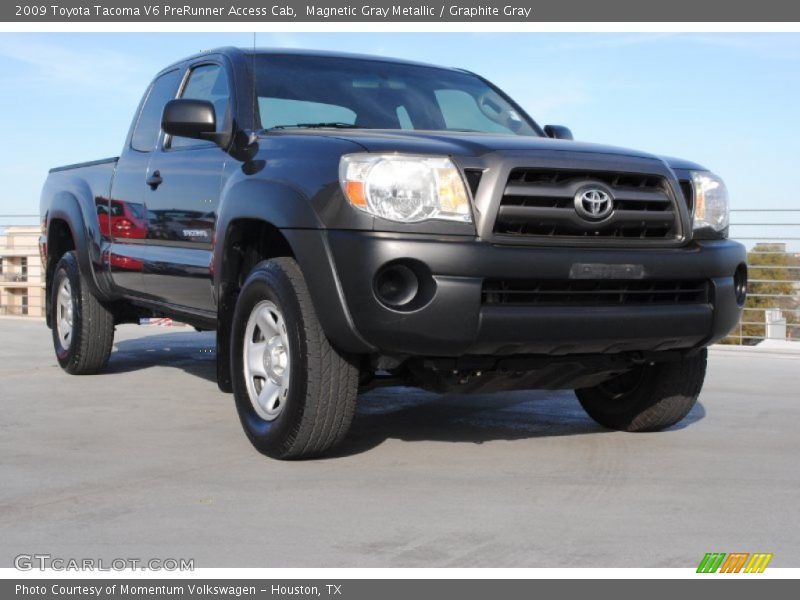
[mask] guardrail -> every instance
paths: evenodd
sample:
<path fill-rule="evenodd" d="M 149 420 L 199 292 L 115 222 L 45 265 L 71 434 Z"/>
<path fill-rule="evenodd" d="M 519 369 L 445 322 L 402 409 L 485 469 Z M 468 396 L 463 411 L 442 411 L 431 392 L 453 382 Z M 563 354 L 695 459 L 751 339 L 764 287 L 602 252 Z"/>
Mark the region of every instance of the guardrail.
<path fill-rule="evenodd" d="M 800 209 L 784 209 L 771 208 L 767 209 L 731 209 L 731 238 L 741 241 L 748 247 L 748 262 L 749 284 L 748 297 L 742 319 L 737 327 L 722 343 L 745 345 L 755 345 L 765 340 L 800 341 Z"/>
<path fill-rule="evenodd" d="M 36 214 L 0 214 L 0 229 L 19 226 L 26 227 L 38 227 L 40 217 Z"/>
<path fill-rule="evenodd" d="M 740 323 L 723 342 L 728 344 L 755 345 L 766 339 L 800 341 L 800 209 L 785 209 L 770 208 L 766 209 L 731 209 L 731 238 L 741 241 L 748 247 L 749 287 L 748 300 Z M 37 305 L 19 306 L 19 298 L 14 298 L 14 305 L 0 300 L 0 315 L 25 313 L 40 316 L 43 308 Z M 8 226 L 31 226 L 39 220 L 37 215 L 7 215 L 0 215 L 0 236 Z M 21 273 L 11 270 L 0 273 L 0 282 L 35 285 L 39 282 Z M 15 251 L 27 249 L 31 257 L 38 261 L 38 247 L 33 245 L 16 245 L 7 249 Z M 5 249 L 0 246 L 0 257 Z"/>

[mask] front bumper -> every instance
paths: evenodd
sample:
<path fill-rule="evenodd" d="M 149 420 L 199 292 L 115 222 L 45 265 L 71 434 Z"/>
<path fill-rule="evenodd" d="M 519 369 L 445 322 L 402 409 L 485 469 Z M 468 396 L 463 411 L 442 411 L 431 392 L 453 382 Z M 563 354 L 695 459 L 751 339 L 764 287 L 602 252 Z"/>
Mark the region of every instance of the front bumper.
<path fill-rule="evenodd" d="M 474 238 L 344 231 L 306 231 L 303 237 L 324 236 L 314 244 L 326 250 L 328 261 L 319 255 L 314 266 L 310 255 L 301 261 L 327 334 L 346 349 L 392 354 L 436 356 L 543 354 L 548 355 L 589 354 L 684 349 L 706 346 L 724 337 L 738 322 L 741 312 L 734 289 L 734 271 L 747 260 L 744 246 L 730 240 L 697 241 L 680 248 L 574 248 L 503 246 L 478 241 Z M 642 280 L 695 279 L 709 282 L 708 302 L 689 304 L 660 304 L 608 306 L 547 306 L 489 305 L 482 303 L 482 285 L 485 278 L 527 278 L 569 280 L 575 264 L 622 266 L 634 264 Z M 374 276 L 387 263 L 410 258 L 427 266 L 436 284 L 434 296 L 423 306 L 411 311 L 392 310 L 379 301 L 374 290 Z M 349 316 L 344 324 L 331 304 L 338 301 L 343 303 L 341 314 Z M 336 289 L 321 289 L 331 275 L 337 281 Z M 331 259 L 334 273 L 322 273 Z M 353 348 L 355 338 L 363 347 Z"/>

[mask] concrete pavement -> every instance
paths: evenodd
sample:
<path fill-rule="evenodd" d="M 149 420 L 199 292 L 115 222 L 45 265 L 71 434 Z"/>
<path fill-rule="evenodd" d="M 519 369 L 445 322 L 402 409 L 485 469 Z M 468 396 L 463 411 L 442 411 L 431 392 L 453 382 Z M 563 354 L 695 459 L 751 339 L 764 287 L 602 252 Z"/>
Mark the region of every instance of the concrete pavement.
<path fill-rule="evenodd" d="M 0 319 L 0 567 L 11 567 L 15 554 L 46 553 L 66 558 L 194 558 L 196 567 L 391 566 L 440 567 L 695 566 L 706 552 L 773 552 L 772 566 L 795 567 L 800 563 L 800 532 L 796 523 L 800 505 L 799 354 L 712 351 L 706 387 L 696 410 L 675 429 L 657 434 L 627 434 L 603 430 L 584 414 L 571 392 L 523 392 L 490 396 L 439 396 L 409 389 L 378 390 L 362 396 L 352 434 L 337 457 L 298 463 L 273 462 L 254 451 L 241 431 L 231 397 L 216 390 L 212 334 L 185 329 L 119 327 L 107 374 L 88 377 L 66 376 L 56 364 L 48 331 L 41 322 Z"/>

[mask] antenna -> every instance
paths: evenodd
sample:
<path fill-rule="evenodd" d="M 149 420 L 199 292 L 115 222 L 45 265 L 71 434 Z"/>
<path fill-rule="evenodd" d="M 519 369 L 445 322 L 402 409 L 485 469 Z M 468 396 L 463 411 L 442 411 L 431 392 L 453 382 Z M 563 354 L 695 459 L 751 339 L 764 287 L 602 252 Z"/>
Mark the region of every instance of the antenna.
<path fill-rule="evenodd" d="M 254 30 L 253 35 L 253 50 L 251 59 L 252 77 L 252 128 L 254 132 L 256 128 L 257 100 L 256 73 L 256 36 L 257 34 Z"/>

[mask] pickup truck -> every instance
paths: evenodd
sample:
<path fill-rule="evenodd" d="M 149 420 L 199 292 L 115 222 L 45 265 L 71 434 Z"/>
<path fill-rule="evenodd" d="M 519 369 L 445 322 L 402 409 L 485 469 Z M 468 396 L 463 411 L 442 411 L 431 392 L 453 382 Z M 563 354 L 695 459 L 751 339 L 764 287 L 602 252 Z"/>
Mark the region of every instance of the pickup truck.
<path fill-rule="evenodd" d="M 728 196 L 723 180 L 694 162 L 575 141 L 566 126 L 540 126 L 498 87 L 472 72 L 384 58 L 320 52 L 223 48 L 195 55 L 161 70 L 145 92 L 119 157 L 52 169 L 43 188 L 41 252 L 46 271 L 47 317 L 59 365 L 70 374 L 95 374 L 108 363 L 116 325 L 162 315 L 216 333 L 217 380 L 221 391 L 232 392 L 243 429 L 257 451 L 281 459 L 312 457 L 329 452 L 344 438 L 353 419 L 358 393 L 378 386 L 409 385 L 444 393 L 499 392 L 524 389 L 572 389 L 588 414 L 605 427 L 629 431 L 658 431 L 680 422 L 694 406 L 704 381 L 708 346 L 724 337 L 739 320 L 748 288 L 744 246 L 728 239 Z"/>

